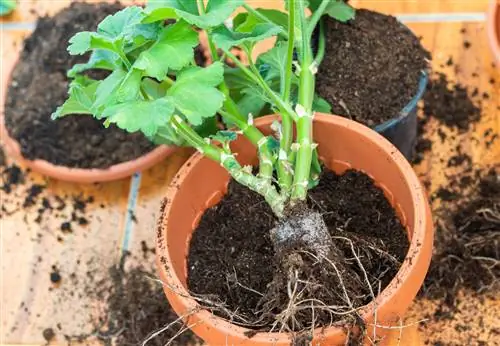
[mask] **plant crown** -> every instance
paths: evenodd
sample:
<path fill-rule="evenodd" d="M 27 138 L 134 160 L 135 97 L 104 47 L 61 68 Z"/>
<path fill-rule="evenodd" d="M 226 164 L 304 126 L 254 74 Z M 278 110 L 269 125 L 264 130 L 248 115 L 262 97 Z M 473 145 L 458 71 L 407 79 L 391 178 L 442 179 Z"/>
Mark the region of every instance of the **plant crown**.
<path fill-rule="evenodd" d="M 278 216 L 282 216 L 286 206 L 305 199 L 309 188 L 317 184 L 320 168 L 312 133 L 314 111 L 330 112 L 330 104 L 315 95 L 315 75 L 324 54 L 323 14 L 344 22 L 354 18 L 354 9 L 340 0 L 286 0 L 286 13 L 277 10 L 253 8 L 241 0 L 150 0 L 146 8 L 129 7 L 103 19 L 95 32 L 81 32 L 70 38 L 68 50 L 73 56 L 92 52 L 87 63 L 75 65 L 67 74 L 72 80 L 67 101 L 53 113 L 53 119 L 72 114 L 88 114 L 104 121 L 105 126 L 113 124 L 129 132 L 140 131 L 157 144 L 192 146 L 207 157 L 220 163 L 236 181 L 261 194 Z M 236 139 L 238 134 L 245 135 L 258 149 L 259 163 L 258 174 L 252 174 L 252 167 L 242 167 L 231 150 L 230 142 Z M 253 117 L 266 113 L 279 113 L 281 121 L 273 124 L 274 136 L 266 136 L 253 125 Z M 195 60 L 195 50 L 199 43 L 199 31 L 206 32 L 212 63 L 205 67 L 197 66 Z M 258 42 L 275 37 L 275 46 L 254 60 L 252 55 Z M 103 69 L 111 72 L 104 80 L 93 80 L 83 73 L 91 69 Z M 313 54 L 312 41 L 317 26 L 320 30 L 317 54 Z M 223 122 L 231 130 L 217 131 L 217 114 Z M 235 48 L 244 54 L 242 59 L 235 55 Z M 231 16 L 237 9 L 241 11 L 230 21 Z M 294 123 L 296 127 L 296 136 L 292 135 Z M 306 15 L 307 7 L 311 15 Z M 277 176 L 277 184 L 272 180 Z"/>

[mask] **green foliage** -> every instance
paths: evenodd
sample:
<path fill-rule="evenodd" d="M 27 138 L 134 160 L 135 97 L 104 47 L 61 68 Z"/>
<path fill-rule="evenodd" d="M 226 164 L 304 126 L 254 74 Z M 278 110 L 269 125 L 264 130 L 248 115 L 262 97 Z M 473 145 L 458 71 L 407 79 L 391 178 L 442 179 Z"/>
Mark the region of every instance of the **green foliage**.
<path fill-rule="evenodd" d="M 213 30 L 213 40 L 215 44 L 223 50 L 229 50 L 235 46 L 244 46 L 250 49 L 258 42 L 271 37 L 275 36 L 281 32 L 281 27 L 267 23 L 263 23 L 261 24 L 256 24 L 251 31 L 245 32 L 239 32 L 228 29 L 226 26 L 220 26 Z"/>
<path fill-rule="evenodd" d="M 161 81 L 165 79 L 167 74 L 171 70 L 180 70 L 191 63 L 194 58 L 194 49 L 198 44 L 198 35 L 187 22 L 181 21 L 175 24 L 165 27 L 159 34 L 156 40 L 149 49 L 142 52 L 132 67 L 144 71 L 145 75 Z"/>
<path fill-rule="evenodd" d="M 2 16 L 6 15 L 10 13 L 15 9 L 17 5 L 15 0 L 0 0 L 0 16 Z"/>
<path fill-rule="evenodd" d="M 188 68 L 180 73 L 177 80 L 173 86 L 167 91 L 167 95 L 172 97 L 175 106 L 187 119 L 192 125 L 197 126 L 202 124 L 205 118 L 213 117 L 222 106 L 224 99 L 224 94 L 216 88 L 223 80 L 223 74 L 224 72 L 222 63 L 217 62 L 206 68 L 196 67 Z"/>
<path fill-rule="evenodd" d="M 240 32 L 252 32 L 258 24 L 263 24 L 267 22 L 253 13 L 244 12 L 235 16 L 233 20 L 233 27 L 235 31 Z M 288 29 L 288 15 L 280 11 L 271 9 L 255 9 L 255 11 L 265 18 L 267 18 L 268 22 L 271 22 L 282 28 L 285 33 Z"/>
<path fill-rule="evenodd" d="M 331 17 L 341 22 L 346 22 L 355 18 L 355 10 L 350 6 L 342 0 L 329 0 L 323 14 L 329 15 Z M 321 4 L 323 0 L 309 0 L 309 6 L 312 11 L 317 11 Z"/>
<path fill-rule="evenodd" d="M 146 23 L 168 19 L 182 19 L 191 24 L 203 29 L 209 29 L 223 24 L 235 10 L 243 4 L 245 0 L 209 0 L 207 6 L 205 13 L 201 13 L 195 0 L 150 0 L 146 8 L 147 16 L 144 21 Z"/>

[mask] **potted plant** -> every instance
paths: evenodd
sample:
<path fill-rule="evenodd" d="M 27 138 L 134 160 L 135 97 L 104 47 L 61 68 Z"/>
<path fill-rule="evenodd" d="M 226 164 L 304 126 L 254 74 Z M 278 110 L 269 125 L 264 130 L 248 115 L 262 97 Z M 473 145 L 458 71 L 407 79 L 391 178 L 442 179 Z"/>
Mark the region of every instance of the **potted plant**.
<path fill-rule="evenodd" d="M 192 330 L 211 345 L 287 345 L 312 340 L 314 344 L 333 345 L 355 337 L 379 340 L 394 324 L 398 324 L 422 283 L 429 264 L 432 247 L 432 223 L 428 203 L 417 177 L 398 150 L 374 131 L 354 121 L 318 112 L 326 106 L 314 92 L 318 65 L 311 46 L 313 31 L 325 11 L 339 20 L 350 20 L 352 13 L 344 3 L 326 0 L 307 18 L 305 1 L 287 0 L 288 13 L 256 10 L 241 0 L 213 0 L 205 2 L 153 1 L 146 8 L 130 7 L 106 20 L 110 29 L 79 33 L 70 40 L 69 51 L 73 54 L 109 51 L 115 58 L 111 75 L 101 82 L 77 75 L 71 86 L 69 99 L 52 117 L 59 118 L 71 113 L 70 105 L 77 105 L 96 117 L 131 132 L 141 131 L 155 142 L 190 146 L 199 151 L 183 167 L 168 190 L 157 232 L 157 255 L 160 274 L 171 305 Z M 195 66 L 193 60 L 197 37 L 195 28 L 203 29 L 207 35 L 213 63 L 206 67 Z M 254 120 L 250 107 L 268 102 L 278 114 Z M 253 61 L 252 54 L 256 44 L 271 37 L 277 37 L 276 45 Z M 230 29 L 223 23 L 241 6 L 246 10 Z M 218 114 L 227 128 L 219 131 L 208 125 Z M 128 53 L 124 49 L 123 36 L 141 44 Z M 248 62 L 244 64 L 233 54 L 235 48 L 243 52 Z M 223 65 L 227 58 L 234 68 Z"/>
<path fill-rule="evenodd" d="M 57 123 L 48 121 L 51 114 L 66 98 L 69 80 L 65 73 L 73 65 L 85 62 L 89 57 L 69 56 L 64 45 L 59 45 L 83 29 L 94 29 L 106 16 L 123 8 L 120 4 L 100 3 L 93 4 L 81 3 L 74 3 L 53 16 L 40 17 L 34 31 L 25 41 L 22 51 L 18 54 L 14 44 L 10 45 L 9 35 L 5 35 L 5 44 L 6 50 L 3 64 L 1 105 L 2 111 L 0 130 L 5 145 L 11 155 L 31 169 L 57 179 L 78 182 L 100 182 L 124 178 L 160 162 L 174 151 L 174 147 L 156 146 L 150 142 L 141 134 L 129 134 L 115 127 L 109 131 L 103 131 L 102 124 L 96 119 L 75 115 Z M 104 78 L 106 71 L 88 71 L 95 78 Z"/>
<path fill-rule="evenodd" d="M 494 56 L 495 60 L 500 64 L 500 3 L 496 0 L 490 0 L 490 4 L 487 17 L 488 35 L 490 46 Z"/>

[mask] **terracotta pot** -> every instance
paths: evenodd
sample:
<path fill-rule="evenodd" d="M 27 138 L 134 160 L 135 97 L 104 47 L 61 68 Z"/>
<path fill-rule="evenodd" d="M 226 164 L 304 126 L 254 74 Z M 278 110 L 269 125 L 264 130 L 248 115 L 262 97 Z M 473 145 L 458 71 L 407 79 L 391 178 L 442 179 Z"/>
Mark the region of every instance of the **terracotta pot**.
<path fill-rule="evenodd" d="M 340 173 L 351 167 L 363 171 L 373 178 L 383 190 L 406 228 L 411 242 L 408 254 L 397 275 L 373 302 L 362 308 L 360 313 L 369 327 L 373 323 L 375 307 L 378 325 L 397 325 L 419 290 L 428 269 L 432 253 L 433 227 L 428 201 L 422 186 L 408 162 L 397 149 L 379 134 L 360 124 L 344 118 L 317 113 L 314 124 L 315 141 L 319 143 L 319 154 L 323 162 L 331 169 Z M 190 328 L 210 345 L 290 345 L 290 335 L 275 333 L 259 333 L 251 338 L 245 336 L 246 329 L 232 324 L 202 309 L 190 296 L 186 288 L 186 259 L 192 234 L 205 210 L 218 203 L 227 190 L 229 176 L 222 167 L 199 154 L 195 154 L 180 170 L 168 190 L 157 233 L 157 262 L 161 279 L 165 284 L 165 293 L 174 310 L 181 316 L 185 316 L 185 322 Z M 313 345 L 343 345 L 346 337 L 345 330 L 339 327 L 332 327 L 325 330 L 317 329 Z M 233 148 L 242 164 L 256 164 L 256 151 L 246 139 L 240 138 L 234 144 Z M 256 119 L 257 126 L 265 133 L 270 134 L 270 126 L 275 116 Z M 387 328 L 375 328 L 379 337 L 387 333 Z M 369 335 L 373 335 L 372 328 Z"/>
<path fill-rule="evenodd" d="M 44 160 L 28 160 L 22 156 L 19 143 L 11 137 L 9 135 L 4 123 L 5 109 L 5 105 L 9 83 L 13 69 L 19 57 L 19 53 L 9 52 L 2 53 L 2 92 L 0 104 L 0 135 L 5 146 L 9 154 L 14 157 L 17 161 L 37 172 L 59 180 L 81 183 L 88 183 L 103 182 L 117 180 L 128 177 L 135 173 L 149 168 L 159 163 L 175 151 L 175 147 L 160 146 L 146 154 L 133 160 L 117 164 L 105 169 L 88 169 L 72 168 L 56 165 Z M 6 43 L 5 46 L 11 46 Z"/>
<path fill-rule="evenodd" d="M 487 27 L 490 46 L 495 58 L 497 63 L 500 64 L 500 0 L 490 0 L 490 5 L 487 18 Z"/>

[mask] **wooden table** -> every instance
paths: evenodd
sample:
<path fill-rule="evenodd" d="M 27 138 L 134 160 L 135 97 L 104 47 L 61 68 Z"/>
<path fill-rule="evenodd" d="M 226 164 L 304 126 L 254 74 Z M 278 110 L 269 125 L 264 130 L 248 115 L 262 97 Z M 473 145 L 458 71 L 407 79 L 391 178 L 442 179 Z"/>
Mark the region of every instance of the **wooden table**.
<path fill-rule="evenodd" d="M 125 249 L 140 254 L 141 241 L 154 246 L 154 229 L 160 202 L 170 180 L 189 155 L 188 151 L 181 150 L 163 163 L 139 175 L 112 183 L 92 185 L 76 185 L 45 178 L 35 173 L 29 174 L 29 180 L 16 191 L 21 192 L 36 181 L 47 185 L 46 194 L 94 196 L 95 202 L 88 206 L 90 225 L 77 228 L 61 242 L 57 239 L 62 219 L 55 216 L 47 217 L 39 224 L 35 222 L 36 210 L 19 211 L 1 217 L 1 288 L 0 344 L 43 344 L 42 330 L 57 322 L 61 323 L 66 333 L 83 333 L 91 312 L 87 306 L 91 303 L 63 290 L 65 278 L 74 272 L 84 272 L 88 266 L 108 267 L 118 260 Z M 425 0 L 415 1 L 362 0 L 351 2 L 357 6 L 399 15 L 417 35 L 422 36 L 424 46 L 433 53 L 434 59 L 432 63 L 435 70 L 446 72 L 449 78 L 490 93 L 490 99 L 482 105 L 484 114 L 480 123 L 468 133 L 451 137 L 443 144 L 438 140 L 437 133 L 432 132 L 433 148 L 415 170 L 423 179 L 431 182 L 429 193 L 446 183 L 447 170 L 441 159 L 448 157 L 458 143 L 472 156 L 474 165 L 483 166 L 500 161 L 500 141 L 488 149 L 474 141 L 488 128 L 500 134 L 500 82 L 500 70 L 493 67 L 491 55 L 488 49 L 484 19 L 487 4 L 486 0 Z M 480 318 L 485 326 L 500 326 L 500 305 L 498 296 L 480 300 L 463 291 L 461 304 L 464 308 L 452 320 L 429 324 L 420 323 L 421 334 L 425 340 L 471 345 L 482 339 L 490 345 L 500 345 L 499 336 L 481 332 L 476 327 Z M 21 49 L 23 39 L 29 34 L 37 14 L 52 13 L 69 4 L 69 0 L 21 1 L 17 11 L 1 21 L 2 59 L 13 51 Z M 417 324 L 435 311 L 437 303 L 419 299 L 414 305 L 405 324 Z M 48 274 L 54 264 L 60 269 L 63 281 L 59 291 L 53 289 Z M 12 195 L 2 195 L 2 204 L 10 211 L 22 200 Z M 460 65 L 459 69 L 446 68 L 445 61 L 451 56 Z M 469 324 L 472 329 L 458 333 L 455 328 L 458 322 Z M 277 6 L 277 1 L 250 1 L 261 6 Z M 463 49 L 464 38 L 473 43 L 471 48 Z M 488 83 L 490 77 L 497 80 L 496 87 Z M 97 256 L 100 263 L 86 263 Z M 470 78 L 473 72 L 478 74 L 479 78 Z M 461 29 L 467 29 L 465 34 L 460 33 Z M 430 123 L 434 129 L 438 124 Z M 2 68 L 2 74 L 8 73 Z"/>

